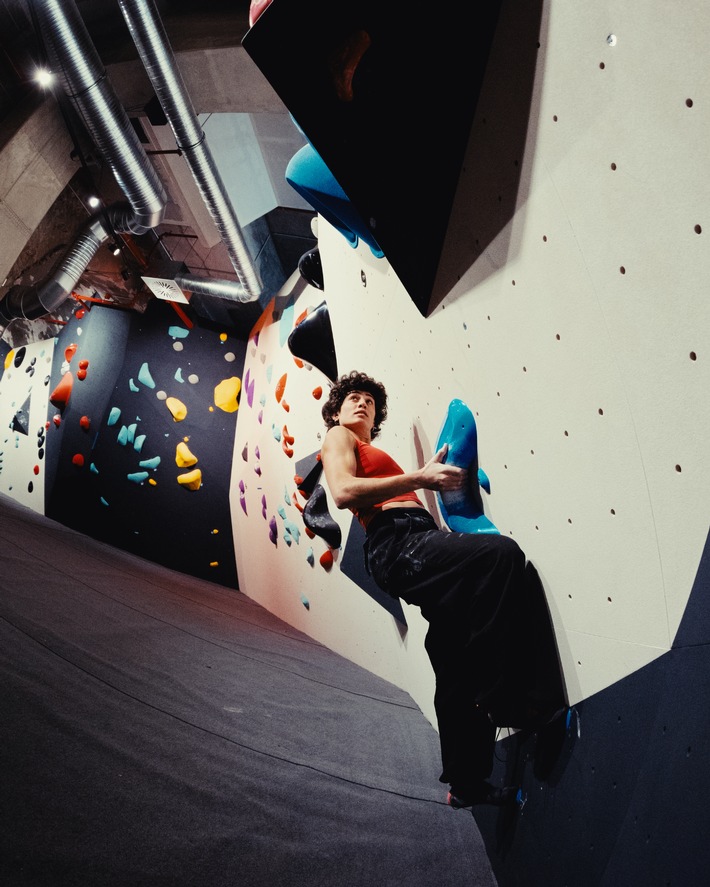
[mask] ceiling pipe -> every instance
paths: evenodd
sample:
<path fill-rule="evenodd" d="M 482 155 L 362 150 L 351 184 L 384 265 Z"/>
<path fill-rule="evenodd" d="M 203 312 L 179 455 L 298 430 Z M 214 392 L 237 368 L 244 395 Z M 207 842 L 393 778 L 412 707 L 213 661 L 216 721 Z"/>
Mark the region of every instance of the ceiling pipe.
<path fill-rule="evenodd" d="M 236 301 L 240 302 L 251 301 L 245 292 L 242 284 L 237 281 L 198 277 L 185 273 L 179 273 L 174 277 L 175 282 L 182 290 L 196 294 L 211 296 L 227 301 Z"/>
<path fill-rule="evenodd" d="M 32 0 L 37 22 L 46 47 L 50 64 L 68 98 L 77 110 L 97 147 L 108 164 L 133 210 L 133 217 L 125 217 L 126 230 L 139 234 L 158 226 L 163 219 L 167 198 L 162 184 L 109 80 L 74 0 Z"/>
<path fill-rule="evenodd" d="M 0 319 L 8 322 L 16 318 L 34 319 L 52 313 L 68 298 L 101 245 L 118 230 L 141 234 L 159 225 L 163 218 L 167 200 L 164 188 L 112 87 L 83 21 L 73 0 L 33 0 L 33 13 L 52 68 L 68 98 L 78 112 L 94 142 L 112 171 L 128 202 L 115 204 L 90 218 L 51 275 L 37 285 L 11 287 L 0 302 Z"/>
<path fill-rule="evenodd" d="M 0 322 L 9 323 L 12 319 L 21 318 L 33 320 L 55 311 L 69 296 L 101 245 L 109 238 L 106 228 L 106 214 L 115 219 L 116 227 L 120 227 L 120 216 L 132 215 L 129 206 L 116 205 L 90 218 L 74 242 L 64 254 L 52 273 L 42 282 L 35 285 L 15 285 L 10 288 L 0 302 Z"/>
<path fill-rule="evenodd" d="M 256 301 L 262 293 L 262 283 L 246 242 L 233 207 L 206 141 L 206 136 L 200 124 L 178 68 L 165 30 L 153 0 L 118 0 L 120 7 L 147 73 L 168 121 L 173 130 L 178 148 L 182 151 L 209 211 L 215 223 L 243 289 L 238 301 Z"/>

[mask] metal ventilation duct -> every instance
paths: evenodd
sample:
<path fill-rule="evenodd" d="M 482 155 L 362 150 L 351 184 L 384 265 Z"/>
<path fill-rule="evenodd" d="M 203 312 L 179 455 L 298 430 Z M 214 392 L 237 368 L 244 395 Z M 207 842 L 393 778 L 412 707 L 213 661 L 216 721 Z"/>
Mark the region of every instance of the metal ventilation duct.
<path fill-rule="evenodd" d="M 183 290 L 196 294 L 212 296 L 223 300 L 240 302 L 251 301 L 245 293 L 244 288 L 241 283 L 235 281 L 196 277 L 190 274 L 178 273 L 174 279 L 176 284 Z"/>
<path fill-rule="evenodd" d="M 112 87 L 83 21 L 73 0 L 34 0 L 34 7 L 39 28 L 47 49 L 51 66 L 67 95 L 81 116 L 97 147 L 106 160 L 133 210 L 133 217 L 126 217 L 124 230 L 140 234 L 159 225 L 163 218 L 167 198 L 160 180 Z"/>
<path fill-rule="evenodd" d="M 90 219 L 53 273 L 38 285 L 12 287 L 0 302 L 0 319 L 7 321 L 20 317 L 35 319 L 56 310 L 69 296 L 101 244 L 118 230 L 141 234 L 159 225 L 163 217 L 167 199 L 164 189 L 108 79 L 104 68 L 73 0 L 32 0 L 36 19 L 52 68 L 68 97 L 82 118 L 96 145 L 104 157 L 126 197 L 128 204 L 116 204 Z"/>
<path fill-rule="evenodd" d="M 262 284 L 246 243 L 235 212 L 215 164 L 173 55 L 168 38 L 156 8 L 152 0 L 119 0 L 119 4 L 142 61 L 166 116 L 174 132 L 177 144 L 188 164 L 207 207 L 216 225 L 243 288 L 239 301 L 254 301 L 260 297 Z"/>
<path fill-rule="evenodd" d="M 27 286 L 17 285 L 10 288 L 0 303 L 0 321 L 9 322 L 16 318 L 36 319 L 54 311 L 63 303 L 75 288 L 78 282 L 102 243 L 109 239 L 105 227 L 105 215 L 113 216 L 118 227 L 120 218 L 131 214 L 129 206 L 116 205 L 100 215 L 93 216 L 84 227 L 71 247 L 67 250 L 52 274 L 41 283 Z"/>

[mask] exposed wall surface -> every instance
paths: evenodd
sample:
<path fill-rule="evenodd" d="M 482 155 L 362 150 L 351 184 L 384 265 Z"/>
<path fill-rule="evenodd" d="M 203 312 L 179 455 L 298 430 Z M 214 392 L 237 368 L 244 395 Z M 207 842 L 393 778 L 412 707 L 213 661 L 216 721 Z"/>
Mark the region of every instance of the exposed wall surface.
<path fill-rule="evenodd" d="M 76 171 L 76 163 L 71 158 L 72 143 L 56 103 L 50 99 L 38 107 L 0 148 L 0 284 L 6 276 L 33 232 Z"/>

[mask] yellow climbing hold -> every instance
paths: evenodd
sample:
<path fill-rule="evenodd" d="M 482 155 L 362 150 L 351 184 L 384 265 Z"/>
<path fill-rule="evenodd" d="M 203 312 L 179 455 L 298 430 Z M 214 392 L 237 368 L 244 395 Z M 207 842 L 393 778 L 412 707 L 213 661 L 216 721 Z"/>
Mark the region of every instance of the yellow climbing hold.
<path fill-rule="evenodd" d="M 186 443 L 181 442 L 177 444 L 175 459 L 176 465 L 181 468 L 185 467 L 189 467 L 197 463 L 198 460 L 196 456 L 191 452 Z"/>
<path fill-rule="evenodd" d="M 231 413 L 238 409 L 238 397 L 241 387 L 241 380 L 237 377 L 231 377 L 220 382 L 214 389 L 214 401 L 216 406 L 225 412 Z"/>
<path fill-rule="evenodd" d="M 187 408 L 180 400 L 174 397 L 168 397 L 165 402 L 173 417 L 176 422 L 184 420 L 187 414 Z"/>
<path fill-rule="evenodd" d="M 217 567 L 219 564 L 219 562 L 217 561 L 213 561 L 208 565 L 211 567 Z"/>
<path fill-rule="evenodd" d="M 8 368 L 14 359 L 15 353 L 15 349 L 11 349 L 6 356 L 4 363 L 4 369 L 8 369 Z"/>
<path fill-rule="evenodd" d="M 149 478 L 148 481 L 149 485 L 153 486 L 157 486 L 157 481 L 153 478 Z"/>
<path fill-rule="evenodd" d="M 199 490 L 201 485 L 202 475 L 200 469 L 194 469 L 194 470 L 178 476 L 177 479 L 178 483 L 190 490 Z"/>
<path fill-rule="evenodd" d="M 227 334 L 223 332 L 221 332 L 219 337 L 221 342 L 225 342 L 227 339 Z"/>

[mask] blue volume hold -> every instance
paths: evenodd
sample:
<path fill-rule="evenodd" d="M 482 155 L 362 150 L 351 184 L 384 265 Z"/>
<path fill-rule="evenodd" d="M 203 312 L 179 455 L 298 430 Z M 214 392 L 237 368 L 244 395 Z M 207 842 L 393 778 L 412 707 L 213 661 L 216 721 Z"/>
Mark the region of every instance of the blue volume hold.
<path fill-rule="evenodd" d="M 469 485 L 461 490 L 437 494 L 441 515 L 450 530 L 459 532 L 499 534 L 499 530 L 494 525 L 485 515 L 479 489 L 479 482 L 488 491 L 490 487 L 487 476 L 478 470 L 477 431 L 474 417 L 468 406 L 459 399 L 451 400 L 436 446 L 437 451 L 446 444 L 449 447 L 444 462 L 469 470 Z"/>

